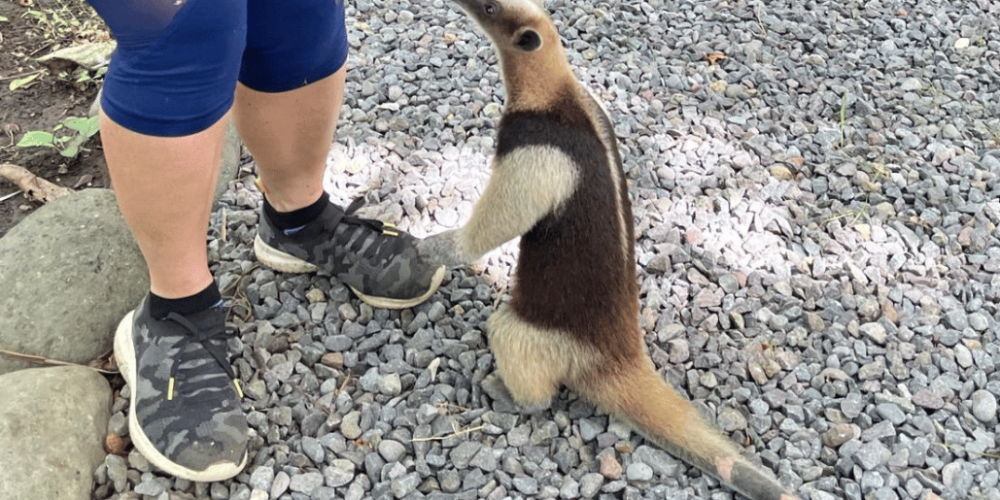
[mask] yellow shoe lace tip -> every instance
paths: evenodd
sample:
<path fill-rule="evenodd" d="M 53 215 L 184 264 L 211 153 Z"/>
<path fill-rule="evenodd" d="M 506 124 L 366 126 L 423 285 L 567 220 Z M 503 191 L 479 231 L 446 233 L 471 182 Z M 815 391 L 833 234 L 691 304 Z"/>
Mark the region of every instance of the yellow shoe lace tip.
<path fill-rule="evenodd" d="M 396 237 L 400 234 L 399 233 L 395 231 L 391 231 L 383 229 L 383 234 L 390 236 Z"/>
<path fill-rule="evenodd" d="M 233 379 L 234 385 L 237 391 L 238 396 L 242 399 L 244 396 L 239 379 Z"/>
<path fill-rule="evenodd" d="M 168 382 L 168 389 L 167 400 L 169 401 L 173 399 L 174 386 L 175 380 L 172 376 Z"/>

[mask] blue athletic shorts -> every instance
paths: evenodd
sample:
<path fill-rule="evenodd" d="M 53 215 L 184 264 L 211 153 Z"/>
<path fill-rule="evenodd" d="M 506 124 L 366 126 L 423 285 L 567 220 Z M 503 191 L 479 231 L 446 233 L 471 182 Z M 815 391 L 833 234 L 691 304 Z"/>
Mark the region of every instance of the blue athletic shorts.
<path fill-rule="evenodd" d="M 221 118 L 232 105 L 237 80 L 253 90 L 268 92 L 288 91 L 329 76 L 341 68 L 348 56 L 343 0 L 88 0 L 108 25 L 118 44 L 105 78 L 101 105 L 107 115 L 118 124 L 142 134 L 158 136 L 184 136 L 204 130 Z"/>

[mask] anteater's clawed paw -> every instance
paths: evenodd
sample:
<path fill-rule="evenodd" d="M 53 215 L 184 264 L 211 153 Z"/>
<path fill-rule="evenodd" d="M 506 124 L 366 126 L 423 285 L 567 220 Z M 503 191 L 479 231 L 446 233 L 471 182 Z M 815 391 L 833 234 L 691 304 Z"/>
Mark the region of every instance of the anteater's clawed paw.
<path fill-rule="evenodd" d="M 422 258 L 431 263 L 436 264 L 442 264 L 450 268 L 459 267 L 468 264 L 462 256 L 458 245 L 460 232 L 457 230 L 450 230 L 432 235 L 418 242 L 417 247 L 418 252 Z"/>

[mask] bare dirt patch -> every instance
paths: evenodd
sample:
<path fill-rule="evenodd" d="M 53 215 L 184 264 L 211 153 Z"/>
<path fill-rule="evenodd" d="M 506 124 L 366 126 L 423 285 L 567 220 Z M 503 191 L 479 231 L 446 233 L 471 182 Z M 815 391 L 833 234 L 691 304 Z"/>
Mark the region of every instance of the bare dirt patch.
<path fill-rule="evenodd" d="M 105 26 L 84 0 L 0 0 L 0 163 L 11 163 L 24 167 L 40 177 L 69 188 L 108 187 L 110 183 L 97 134 L 86 143 L 75 157 L 65 157 L 52 147 L 18 147 L 17 143 L 30 131 L 51 131 L 69 117 L 85 117 L 98 92 L 98 81 L 90 78 L 78 83 L 80 72 L 54 70 L 38 62 L 38 58 L 59 49 L 84 43 L 110 39 Z M 41 205 L 17 194 L 0 202 L 0 236 Z M 19 190 L 13 183 L 0 179 L 0 200 Z M 12 90 L 11 84 L 32 76 L 38 75 L 31 81 Z"/>

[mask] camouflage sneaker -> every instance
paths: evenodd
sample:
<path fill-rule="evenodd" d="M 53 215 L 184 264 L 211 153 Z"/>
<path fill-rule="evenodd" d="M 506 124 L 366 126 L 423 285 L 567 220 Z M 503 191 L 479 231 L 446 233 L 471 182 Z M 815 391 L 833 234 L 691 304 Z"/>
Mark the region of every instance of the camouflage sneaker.
<path fill-rule="evenodd" d="M 148 461 L 165 472 L 183 479 L 203 482 L 224 480 L 237 475 L 245 466 L 247 459 L 248 426 L 239 401 L 242 391 L 227 358 L 227 336 L 225 325 L 225 309 L 220 306 L 186 317 L 173 313 L 162 321 L 151 318 L 148 297 L 122 320 L 117 330 L 114 343 L 116 360 L 131 392 L 129 427 L 132 442 Z"/>
<path fill-rule="evenodd" d="M 262 209 L 254 250 L 258 259 L 271 268 L 284 272 L 309 272 L 324 269 L 346 284 L 364 301 L 376 307 L 395 309 L 411 307 L 424 301 L 438 289 L 445 273 L 445 266 L 432 266 L 419 257 L 415 246 L 416 238 L 388 223 L 356 217 L 352 214 L 363 204 L 363 199 L 357 199 L 345 210 L 331 203 L 324 209 L 316 220 L 296 230 L 278 230 Z"/>

